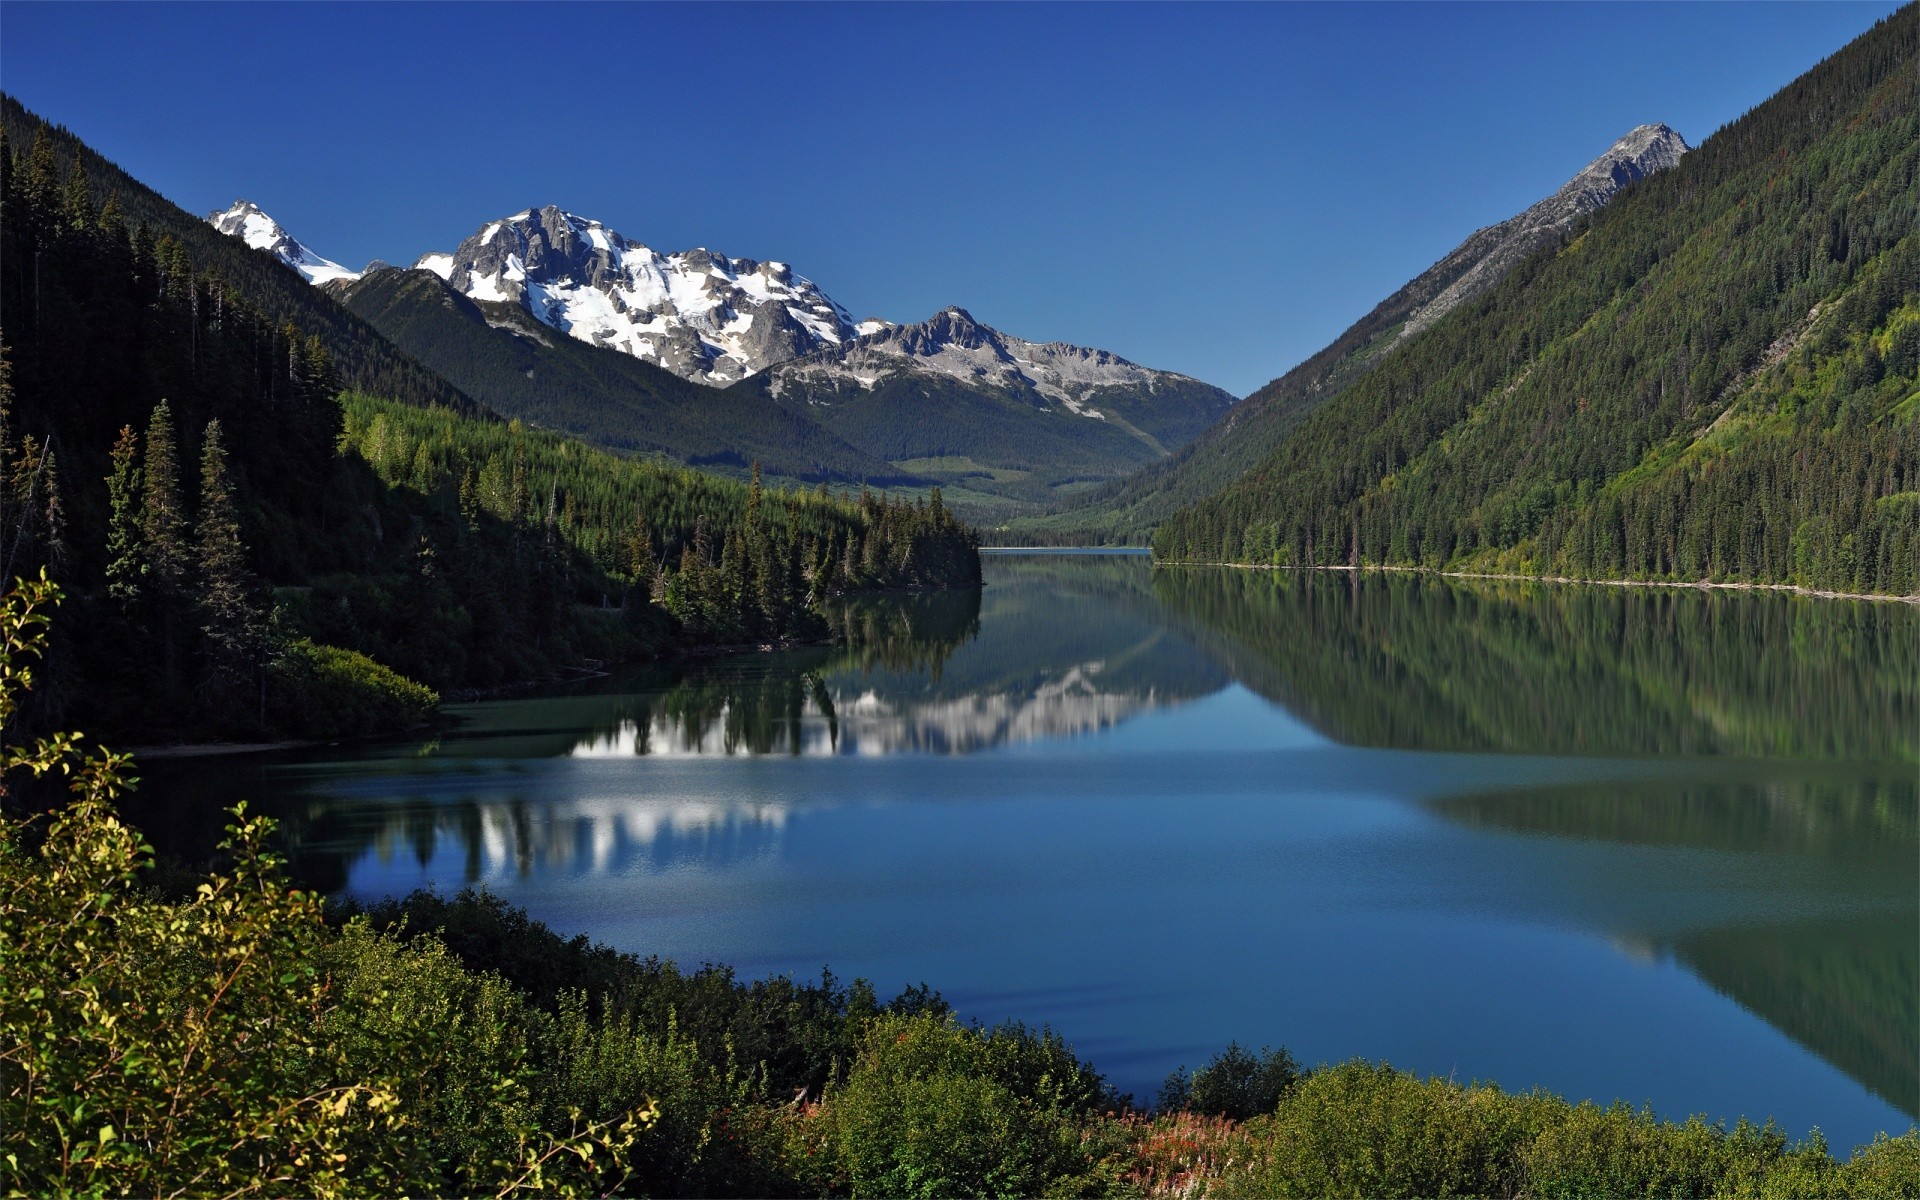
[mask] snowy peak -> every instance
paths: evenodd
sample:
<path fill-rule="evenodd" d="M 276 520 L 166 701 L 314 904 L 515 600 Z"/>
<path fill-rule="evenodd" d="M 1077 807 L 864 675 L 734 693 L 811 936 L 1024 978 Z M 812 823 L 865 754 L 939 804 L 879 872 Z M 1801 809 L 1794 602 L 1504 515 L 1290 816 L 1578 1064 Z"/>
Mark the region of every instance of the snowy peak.
<path fill-rule="evenodd" d="M 1056 407 L 1077 416 L 1106 421 L 1108 414 L 1099 407 L 1099 394 L 1110 389 L 1152 392 L 1167 382 L 1196 383 L 1182 375 L 1145 368 L 1109 352 L 1059 342 L 1033 343 L 982 324 L 963 308 L 948 307 L 923 323 L 887 327 L 850 342 L 771 369 L 768 374 L 770 393 L 779 398 L 789 387 L 813 397 L 844 394 L 835 385 L 850 385 L 866 391 L 905 372 L 943 375 L 969 385 L 1007 393 L 1040 408 Z"/>
<path fill-rule="evenodd" d="M 357 280 L 361 274 L 316 254 L 294 238 L 256 205 L 246 199 L 238 199 L 226 210 L 210 214 L 207 219 L 220 233 L 239 238 L 251 247 L 271 252 L 302 275 L 308 282 L 318 285 L 338 279 Z"/>
<path fill-rule="evenodd" d="M 664 255 L 597 222 L 548 205 L 487 223 L 450 253 L 425 254 L 414 266 L 436 273 L 473 300 L 519 304 L 541 321 L 578 339 L 650 360 L 684 378 L 721 387 L 781 362 L 855 339 L 866 327 L 885 328 L 884 322 L 864 322 L 858 329 L 847 312 L 786 263 L 734 258 L 702 248 Z"/>

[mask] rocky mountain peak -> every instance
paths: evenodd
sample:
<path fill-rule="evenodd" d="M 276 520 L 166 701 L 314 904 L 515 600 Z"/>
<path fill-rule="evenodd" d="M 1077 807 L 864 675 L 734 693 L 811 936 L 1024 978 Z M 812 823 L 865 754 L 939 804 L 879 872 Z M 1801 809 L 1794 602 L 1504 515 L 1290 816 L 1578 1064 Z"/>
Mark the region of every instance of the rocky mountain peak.
<path fill-rule="evenodd" d="M 1551 244 L 1580 220 L 1609 203 L 1623 188 L 1654 173 L 1674 167 L 1690 149 L 1680 134 L 1665 124 L 1643 124 L 1628 132 L 1554 192 L 1508 220 L 1475 232 L 1462 245 L 1410 283 L 1386 303 L 1411 302 L 1411 308 L 1398 336 L 1403 339 L 1419 333 L 1464 301 L 1491 288 L 1526 255 Z"/>
<path fill-rule="evenodd" d="M 472 300 L 520 305 L 541 321 L 578 339 L 639 356 L 693 381 L 724 386 L 773 365 L 860 336 L 849 314 L 785 262 L 733 258 L 705 247 L 664 255 L 592 220 L 548 204 L 485 224 L 451 252 L 424 255 L 415 266 L 435 272 Z"/>
<path fill-rule="evenodd" d="M 1553 199 L 1569 203 L 1585 211 L 1592 211 L 1603 205 L 1624 186 L 1659 171 L 1674 167 L 1691 148 L 1680 134 L 1665 124 L 1646 124 L 1635 127 L 1560 188 Z"/>
<path fill-rule="evenodd" d="M 242 198 L 235 201 L 228 209 L 210 214 L 207 219 L 219 233 L 239 238 L 252 247 L 273 253 L 311 283 L 322 284 L 338 279 L 356 280 L 360 274 L 315 253 L 294 238 L 253 202 Z"/>

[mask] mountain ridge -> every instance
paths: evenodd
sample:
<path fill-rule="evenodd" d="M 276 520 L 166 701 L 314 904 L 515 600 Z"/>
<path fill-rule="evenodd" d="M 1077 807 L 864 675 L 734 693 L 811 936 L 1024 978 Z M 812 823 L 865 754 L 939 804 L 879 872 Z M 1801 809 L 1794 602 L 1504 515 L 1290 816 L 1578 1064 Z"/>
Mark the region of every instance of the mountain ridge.
<path fill-rule="evenodd" d="M 1254 392 L 1184 448 L 1052 515 L 1012 523 L 1016 535 L 1049 534 L 1084 540 L 1144 541 L 1146 533 L 1181 505 L 1196 502 L 1255 465 L 1307 413 L 1360 378 L 1407 339 L 1495 285 L 1526 256 L 1554 243 L 1576 224 L 1611 201 L 1625 186 L 1677 164 L 1688 148 L 1682 136 L 1665 124 L 1644 124 L 1628 132 L 1549 195 L 1506 220 L 1474 231 L 1451 251 L 1389 295 L 1324 348 Z"/>

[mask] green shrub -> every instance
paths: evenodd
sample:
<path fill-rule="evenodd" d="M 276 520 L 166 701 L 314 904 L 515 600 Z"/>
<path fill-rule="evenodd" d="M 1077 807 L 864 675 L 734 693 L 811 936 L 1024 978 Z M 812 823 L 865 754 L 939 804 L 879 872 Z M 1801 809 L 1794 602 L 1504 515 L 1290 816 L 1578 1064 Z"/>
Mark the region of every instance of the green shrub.
<path fill-rule="evenodd" d="M 1543 1105 L 1487 1087 L 1464 1087 L 1445 1080 L 1422 1080 L 1381 1065 L 1355 1061 L 1311 1072 L 1281 1100 L 1274 1113 L 1246 1126 L 1261 1155 L 1250 1174 L 1223 1180 L 1224 1194 L 1285 1197 L 1400 1197 L 1505 1196 L 1517 1194 L 1521 1182 L 1519 1153 L 1546 1114 Z"/>
<path fill-rule="evenodd" d="M 1696 1115 L 1683 1123 L 1661 1122 L 1650 1111 L 1638 1112 L 1619 1102 L 1604 1109 L 1589 1102 L 1565 1109 L 1541 1129 L 1524 1155 L 1531 1193 L 1542 1197 L 1627 1196 L 1709 1196 L 1720 1192 L 1750 1190 L 1787 1155 L 1787 1137 L 1771 1124 L 1763 1128 L 1742 1121 L 1731 1132 Z"/>
<path fill-rule="evenodd" d="M 299 639 L 290 643 L 274 664 L 268 695 L 269 719 L 274 727 L 309 737 L 343 737 L 402 731 L 419 725 L 429 719 L 440 700 L 435 692 L 358 652 Z"/>
<path fill-rule="evenodd" d="M 854 1197 L 1027 1196 L 1095 1193 L 1109 1189 L 1119 1170 L 1084 1126 L 1102 1096 L 1097 1076 L 1073 1059 L 1056 1038 L 1019 1029 L 977 1030 L 931 1014 L 880 1017 L 870 1025 L 849 1079 L 825 1104 L 834 1168 Z"/>

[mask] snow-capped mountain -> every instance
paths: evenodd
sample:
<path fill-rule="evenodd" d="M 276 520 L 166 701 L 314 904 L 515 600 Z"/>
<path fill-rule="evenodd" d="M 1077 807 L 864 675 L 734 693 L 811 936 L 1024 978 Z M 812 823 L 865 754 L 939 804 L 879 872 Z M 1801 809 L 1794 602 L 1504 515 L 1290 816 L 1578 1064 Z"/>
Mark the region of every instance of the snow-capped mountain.
<path fill-rule="evenodd" d="M 809 404 L 833 403 L 814 385 L 855 385 L 870 392 L 881 382 L 908 372 L 944 376 L 969 386 L 990 388 L 1019 398 L 1036 407 L 1056 407 L 1075 416 L 1104 421 L 1111 415 L 1101 408 L 1101 394 L 1123 389 L 1130 393 L 1153 392 L 1166 382 L 1198 383 L 1187 377 L 1142 367 L 1109 352 L 1057 342 L 1033 343 L 981 324 L 963 309 L 949 306 L 924 323 L 884 327 L 841 346 L 771 367 L 767 379 L 768 392 L 777 399 L 807 389 Z M 1221 412 L 1233 399 L 1221 392 Z"/>
<path fill-rule="evenodd" d="M 1403 338 L 1419 333 L 1466 300 L 1489 289 L 1526 256 L 1559 236 L 1581 218 L 1601 208 L 1628 184 L 1675 165 L 1691 149 L 1680 134 L 1664 123 L 1636 126 L 1551 195 L 1504 222 L 1477 231 L 1460 246 L 1402 291 L 1429 291 L 1431 298 L 1413 308 L 1399 334 Z M 1431 294 L 1432 285 L 1444 282 L 1436 294 Z"/>
<path fill-rule="evenodd" d="M 854 339 L 864 329 L 881 330 L 885 322 L 855 323 L 847 312 L 785 263 L 734 258 L 702 249 L 664 255 L 597 222 L 548 206 L 487 223 L 452 252 L 425 254 L 414 266 L 435 272 L 470 299 L 518 303 L 541 321 L 576 338 L 652 361 L 687 379 L 722 387 L 780 362 Z"/>
<path fill-rule="evenodd" d="M 292 236 L 250 200 L 238 199 L 226 210 L 208 215 L 208 220 L 219 232 L 240 238 L 250 246 L 272 252 L 313 284 L 323 284 L 336 279 L 355 280 L 362 274 L 316 254 Z"/>
<path fill-rule="evenodd" d="M 985 326 L 961 308 L 949 307 L 927 321 L 884 329 L 766 369 L 745 385 L 828 428 L 860 450 L 966 491 L 1017 504 L 1045 503 L 1164 456 L 1188 442 L 1232 408 L 1234 397 L 1217 387 L 1171 372 L 1146 368 L 1106 351 L 1056 342 L 1038 344 Z"/>

